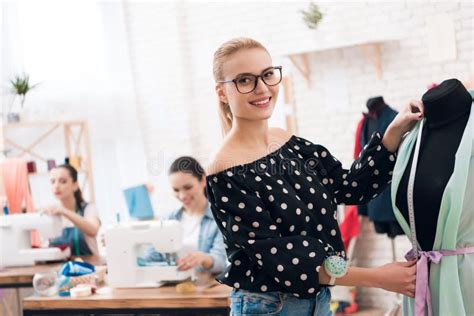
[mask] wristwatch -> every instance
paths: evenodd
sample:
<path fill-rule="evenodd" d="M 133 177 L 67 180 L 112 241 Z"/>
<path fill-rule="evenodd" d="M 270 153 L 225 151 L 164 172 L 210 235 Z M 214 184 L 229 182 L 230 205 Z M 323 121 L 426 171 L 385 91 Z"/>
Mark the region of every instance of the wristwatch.
<path fill-rule="evenodd" d="M 342 277 L 347 273 L 348 269 L 348 262 L 342 257 L 334 255 L 332 255 L 325 259 L 324 264 L 324 268 L 327 274 L 331 277 L 329 283 L 329 285 L 334 285 L 337 277 L 338 278 Z"/>

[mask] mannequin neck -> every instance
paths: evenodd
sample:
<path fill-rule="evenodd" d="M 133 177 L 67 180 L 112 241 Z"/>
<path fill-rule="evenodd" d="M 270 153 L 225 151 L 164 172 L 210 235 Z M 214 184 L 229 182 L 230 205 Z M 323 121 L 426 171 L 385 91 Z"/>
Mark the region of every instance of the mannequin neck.
<path fill-rule="evenodd" d="M 370 108 L 369 109 L 369 113 L 368 111 L 369 116 L 373 116 L 378 117 L 381 111 L 386 108 L 387 105 L 384 103 L 380 103 Z"/>
<path fill-rule="evenodd" d="M 376 106 L 372 107 L 367 113 L 363 113 L 364 116 L 373 119 L 377 119 L 380 115 L 380 114 L 387 106 L 386 104 L 382 103 Z"/>
<path fill-rule="evenodd" d="M 424 106 L 426 120 L 429 128 L 436 128 L 451 124 L 463 117 L 469 115 L 472 103 L 472 98 L 469 93 L 457 79 L 451 79 L 442 82 L 440 85 L 428 91 L 423 95 L 422 99 Z"/>

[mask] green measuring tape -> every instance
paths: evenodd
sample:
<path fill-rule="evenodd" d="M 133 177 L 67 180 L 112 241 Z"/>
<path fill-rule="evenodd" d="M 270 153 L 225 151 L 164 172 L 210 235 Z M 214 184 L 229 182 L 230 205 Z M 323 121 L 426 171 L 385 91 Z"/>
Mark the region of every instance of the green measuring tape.
<path fill-rule="evenodd" d="M 75 256 L 79 256 L 80 255 L 79 246 L 79 231 L 77 227 L 75 225 L 74 228 L 74 254 Z M 80 216 L 80 210 L 79 206 L 76 206 L 76 214 L 79 214 Z"/>

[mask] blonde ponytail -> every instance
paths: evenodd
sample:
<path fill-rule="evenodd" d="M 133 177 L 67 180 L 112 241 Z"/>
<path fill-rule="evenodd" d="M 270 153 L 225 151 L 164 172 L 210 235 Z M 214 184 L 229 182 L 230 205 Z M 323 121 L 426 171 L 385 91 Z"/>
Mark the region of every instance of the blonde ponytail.
<path fill-rule="evenodd" d="M 258 48 L 262 49 L 268 52 L 264 46 L 259 42 L 255 40 L 248 38 L 235 38 L 224 43 L 218 48 L 214 54 L 213 65 L 213 72 L 214 78 L 216 82 L 224 80 L 223 66 L 226 61 L 230 56 L 243 49 L 247 49 Z M 222 129 L 224 136 L 228 133 L 232 127 L 233 119 L 233 115 L 230 108 L 229 104 L 223 102 L 219 99 L 219 111 Z"/>
<path fill-rule="evenodd" d="M 220 116 L 222 132 L 224 136 L 231 130 L 233 121 L 233 117 L 229 104 L 223 102 L 219 100 L 219 116 Z"/>

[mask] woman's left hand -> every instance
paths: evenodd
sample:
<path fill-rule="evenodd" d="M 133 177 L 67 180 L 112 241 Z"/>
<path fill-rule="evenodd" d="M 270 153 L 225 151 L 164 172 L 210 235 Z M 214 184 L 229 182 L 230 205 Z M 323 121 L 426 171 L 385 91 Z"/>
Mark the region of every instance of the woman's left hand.
<path fill-rule="evenodd" d="M 398 131 L 402 136 L 413 128 L 417 122 L 423 119 L 424 115 L 424 107 L 422 102 L 417 100 L 412 100 L 401 110 L 392 122 L 389 127 Z"/>
<path fill-rule="evenodd" d="M 60 216 L 64 214 L 64 208 L 58 205 L 52 205 L 47 207 L 46 207 L 42 209 L 42 213 L 43 212 L 49 215 L 58 215 Z"/>
<path fill-rule="evenodd" d="M 178 266 L 178 270 L 183 271 L 198 267 L 203 265 L 203 264 L 206 260 L 208 256 L 206 253 L 199 251 L 192 251 L 194 252 L 190 252 L 185 256 L 177 260 Z"/>
<path fill-rule="evenodd" d="M 417 122 L 423 119 L 424 115 L 424 108 L 422 102 L 414 100 L 409 103 L 399 112 L 395 118 L 388 127 L 384 135 L 382 142 L 387 149 L 391 152 L 396 152 L 403 136 L 413 128 Z"/>

